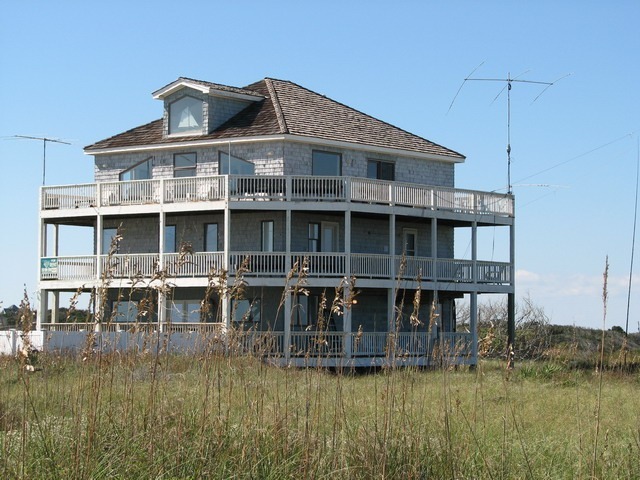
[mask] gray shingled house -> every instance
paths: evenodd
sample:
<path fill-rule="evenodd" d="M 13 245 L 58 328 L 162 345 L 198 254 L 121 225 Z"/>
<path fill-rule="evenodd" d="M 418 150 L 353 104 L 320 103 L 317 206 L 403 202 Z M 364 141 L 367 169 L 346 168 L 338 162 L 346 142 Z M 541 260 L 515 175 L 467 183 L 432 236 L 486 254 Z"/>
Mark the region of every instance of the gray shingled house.
<path fill-rule="evenodd" d="M 57 313 L 60 293 L 80 289 L 97 292 L 104 311 L 99 329 L 106 331 L 152 330 L 167 335 L 230 338 L 230 332 L 243 332 L 237 344 L 282 364 L 365 365 L 399 362 L 421 366 L 442 360 L 475 364 L 477 357 L 477 302 L 479 294 L 506 294 L 513 306 L 514 280 L 514 202 L 510 195 L 454 188 L 454 166 L 466 159 L 462 155 L 288 81 L 266 78 L 241 89 L 182 77 L 152 94 L 163 103 L 162 118 L 85 147 L 85 152 L 95 158 L 95 183 L 42 187 L 40 209 L 40 329 L 54 332 L 79 330 L 78 324 L 65 324 Z M 504 227 L 510 231 L 509 263 L 478 258 L 477 231 L 483 227 Z M 65 225 L 88 228 L 94 233 L 93 255 L 59 256 L 58 227 Z M 454 259 L 454 231 L 462 227 L 471 232 L 471 259 Z M 471 319 L 463 325 L 456 319 L 455 300 L 467 294 L 470 300 Z M 241 278 L 243 289 L 231 289 Z"/>

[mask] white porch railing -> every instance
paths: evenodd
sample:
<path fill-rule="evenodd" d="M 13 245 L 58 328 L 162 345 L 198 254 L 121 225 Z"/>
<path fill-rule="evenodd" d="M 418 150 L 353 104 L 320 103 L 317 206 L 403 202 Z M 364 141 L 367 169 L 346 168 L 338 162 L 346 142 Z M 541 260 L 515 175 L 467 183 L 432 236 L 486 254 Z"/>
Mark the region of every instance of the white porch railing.
<path fill-rule="evenodd" d="M 101 256 L 102 268 L 102 274 L 108 278 L 151 278 L 159 269 L 159 254 L 153 253 L 151 254 L 117 254 L 110 256 L 105 255 Z"/>
<path fill-rule="evenodd" d="M 201 201 L 216 201 L 226 199 L 226 186 L 225 177 L 218 176 L 216 177 L 188 177 L 168 179 L 164 180 L 163 197 L 165 203 L 175 203 Z"/>
<path fill-rule="evenodd" d="M 97 184 L 77 184 L 77 185 L 42 187 L 41 208 L 45 210 L 54 209 L 71 209 L 91 207 L 97 206 L 96 193 L 96 188 Z"/>
<path fill-rule="evenodd" d="M 41 259 L 41 280 L 54 280 L 58 279 L 73 280 L 79 280 L 94 279 L 96 276 L 96 256 L 64 256 L 62 257 L 47 257 Z"/>
<path fill-rule="evenodd" d="M 248 251 L 246 252 L 232 252 L 229 256 L 229 273 L 234 276 L 240 267 L 244 265 L 248 270 L 245 274 L 256 276 L 276 276 L 285 274 L 285 253 L 279 252 L 254 252 Z"/>
<path fill-rule="evenodd" d="M 147 204 L 156 204 L 160 203 L 162 196 L 161 186 L 162 186 L 161 180 L 156 179 L 154 180 L 138 180 L 122 182 L 105 182 L 97 184 L 100 192 L 100 206 L 142 205 Z"/>
<path fill-rule="evenodd" d="M 380 254 L 353 254 L 349 257 L 344 253 L 312 253 L 306 252 L 292 253 L 288 265 L 285 252 L 245 252 L 230 252 L 228 271 L 233 276 L 243 264 L 247 267 L 246 276 L 286 276 L 288 268 L 298 262 L 300 266 L 306 257 L 309 277 L 325 278 L 344 277 L 348 271 L 357 278 L 382 279 L 399 278 L 409 280 L 417 279 L 467 283 L 506 284 L 511 282 L 511 269 L 509 263 L 499 262 L 477 261 L 475 270 L 471 260 L 441 259 L 434 260 L 428 257 L 406 257 L 404 268 L 400 269 L 402 257 Z M 164 267 L 170 276 L 177 277 L 207 278 L 209 274 L 224 269 L 224 252 L 196 252 L 191 254 L 167 253 L 162 255 Z M 111 256 L 100 256 L 102 274 L 109 278 L 150 278 L 160 270 L 160 253 L 146 254 L 118 254 Z M 88 281 L 97 279 L 96 256 L 74 256 L 70 257 L 45 257 L 41 259 L 40 280 L 67 280 Z"/>
<path fill-rule="evenodd" d="M 214 274 L 223 268 L 223 260 L 224 256 L 223 252 L 195 252 L 191 254 L 170 253 L 164 254 L 163 259 L 165 268 L 170 275 L 177 277 L 206 277 L 210 274 Z"/>
<path fill-rule="evenodd" d="M 354 177 L 283 176 L 203 176 L 194 177 L 142 180 L 62 186 L 42 187 L 41 206 L 43 210 L 109 206 L 227 200 L 302 201 L 348 201 L 444 210 L 474 214 L 489 214 L 503 216 L 513 216 L 513 196 L 487 192 L 377 180 Z"/>
<path fill-rule="evenodd" d="M 291 356 L 312 356 L 316 357 L 320 356 L 342 356 L 344 353 L 344 339 L 346 334 L 343 332 L 296 332 L 291 332 L 290 340 L 291 352 Z"/>
<path fill-rule="evenodd" d="M 294 253 L 292 256 L 292 265 L 297 261 L 301 266 L 304 258 L 307 258 L 308 274 L 311 277 L 341 277 L 345 275 L 346 269 L 346 255 L 343 253 Z"/>
<path fill-rule="evenodd" d="M 430 332 L 364 332 L 360 333 L 338 332 L 295 331 L 290 333 L 289 355 L 294 358 L 347 357 L 347 342 L 350 342 L 351 356 L 355 358 L 370 357 L 384 357 L 398 359 L 405 357 L 417 357 L 432 358 L 437 361 L 454 359 L 470 358 L 473 352 L 471 334 L 466 332 L 441 332 L 437 337 Z M 104 332 L 141 332 L 156 333 L 161 331 L 166 334 L 194 334 L 225 345 L 230 355 L 252 355 L 272 357 L 285 357 L 285 333 L 281 331 L 228 330 L 223 323 L 177 323 L 171 322 L 160 325 L 155 322 L 151 323 L 111 322 L 97 326 L 91 322 L 75 323 L 61 322 L 63 323 L 42 323 L 42 330 L 53 332 L 87 332 L 97 330 Z"/>
<path fill-rule="evenodd" d="M 368 278 L 390 278 L 391 274 L 391 258 L 389 255 L 379 254 L 365 254 L 351 253 L 351 274 L 357 277 Z"/>

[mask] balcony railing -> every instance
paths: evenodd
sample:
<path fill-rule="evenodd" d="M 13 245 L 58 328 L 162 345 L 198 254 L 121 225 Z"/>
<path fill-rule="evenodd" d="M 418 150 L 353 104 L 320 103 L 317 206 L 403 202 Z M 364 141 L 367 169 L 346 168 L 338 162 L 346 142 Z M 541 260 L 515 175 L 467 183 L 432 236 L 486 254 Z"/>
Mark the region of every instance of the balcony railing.
<path fill-rule="evenodd" d="M 458 359 L 469 358 L 472 354 L 472 334 L 467 332 L 440 332 L 437 336 L 432 332 L 374 332 L 294 331 L 290 332 L 288 352 L 291 358 L 331 358 L 351 356 L 355 358 L 380 357 L 399 359 L 414 357 L 431 358 L 436 361 L 444 359 Z M 225 345 L 231 355 L 250 355 L 264 357 L 277 357 L 281 358 L 285 356 L 285 331 L 247 331 L 228 329 L 221 323 L 168 323 L 160 325 L 156 323 L 136 323 L 114 322 L 102 324 L 98 326 L 92 323 L 66 323 L 42 323 L 41 327 L 43 331 L 76 333 L 96 331 L 115 333 L 179 334 L 192 336 L 196 340 L 214 342 L 220 345 Z"/>
<path fill-rule="evenodd" d="M 399 278 L 413 280 L 419 277 L 424 280 L 469 283 L 475 282 L 485 284 L 507 284 L 511 282 L 511 264 L 503 262 L 474 261 L 454 259 L 436 259 L 425 257 L 405 257 L 379 254 L 311 253 L 305 252 L 287 254 L 283 252 L 230 252 L 227 270 L 230 275 L 235 275 L 242 267 L 245 277 L 284 277 L 297 261 L 299 266 L 306 258 L 307 276 L 314 278 L 340 278 L 350 274 L 358 278 L 381 279 Z M 92 281 L 100 278 L 113 279 L 149 279 L 162 269 L 175 278 L 194 277 L 206 278 L 210 275 L 215 275 L 224 269 L 224 252 L 197 252 L 192 254 L 169 253 L 161 255 L 157 253 L 145 254 L 123 254 L 94 256 L 48 257 L 41 259 L 40 280 Z M 100 276 L 96 267 L 100 260 Z"/>
<path fill-rule="evenodd" d="M 356 202 L 385 205 L 453 211 L 462 213 L 513 216 L 513 197 L 509 195 L 478 191 L 349 177 L 287 176 L 209 176 L 203 177 L 173 178 L 100 183 L 77 185 L 41 187 L 41 209 L 46 210 L 135 205 L 213 201 L 311 201 Z"/>

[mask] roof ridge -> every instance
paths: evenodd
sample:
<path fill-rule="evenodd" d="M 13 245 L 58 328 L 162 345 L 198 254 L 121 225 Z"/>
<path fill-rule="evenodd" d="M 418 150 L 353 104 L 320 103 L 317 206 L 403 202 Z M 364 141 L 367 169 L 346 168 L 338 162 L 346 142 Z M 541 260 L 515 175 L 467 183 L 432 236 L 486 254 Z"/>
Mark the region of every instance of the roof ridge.
<path fill-rule="evenodd" d="M 345 104 L 332 98 L 314 91 L 308 88 L 288 80 L 268 79 L 279 81 L 290 84 L 326 99 L 339 105 L 347 109 L 355 112 L 368 118 L 403 132 L 408 135 L 417 139 L 425 141 L 435 146 L 445 149 L 462 158 L 466 158 L 463 154 L 425 138 L 411 132 L 395 125 L 380 119 L 355 108 Z"/>
<path fill-rule="evenodd" d="M 289 131 L 284 114 L 281 107 L 277 93 L 272 83 L 273 79 L 266 77 L 264 80 L 275 110 L 278 123 L 280 129 L 280 133 L 284 134 L 289 133 Z"/>

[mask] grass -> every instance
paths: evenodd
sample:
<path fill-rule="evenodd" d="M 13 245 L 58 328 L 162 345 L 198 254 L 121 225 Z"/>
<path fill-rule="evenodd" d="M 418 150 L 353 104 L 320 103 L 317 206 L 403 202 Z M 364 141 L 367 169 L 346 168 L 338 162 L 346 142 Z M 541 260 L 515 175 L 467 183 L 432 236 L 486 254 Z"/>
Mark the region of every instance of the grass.
<path fill-rule="evenodd" d="M 17 359 L 0 359 L 0 478 L 439 478 L 591 478 L 640 478 L 640 401 L 637 396 L 640 376 L 604 372 L 602 393 L 599 397 L 596 373 L 537 363 L 524 363 L 508 373 L 499 362 L 482 362 L 475 371 L 397 369 L 361 374 L 339 374 L 317 369 L 296 370 L 270 367 L 253 358 L 232 358 L 215 355 L 189 356 L 126 354 L 98 355 L 87 360 L 46 354 L 37 359 L 40 370 L 27 375 Z M 593 431 L 598 420 L 600 429 L 598 444 Z"/>

